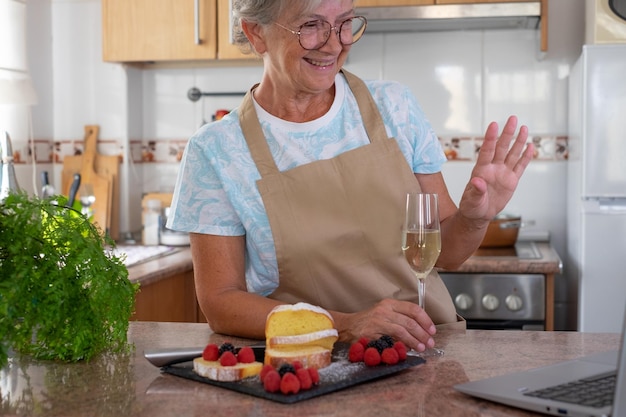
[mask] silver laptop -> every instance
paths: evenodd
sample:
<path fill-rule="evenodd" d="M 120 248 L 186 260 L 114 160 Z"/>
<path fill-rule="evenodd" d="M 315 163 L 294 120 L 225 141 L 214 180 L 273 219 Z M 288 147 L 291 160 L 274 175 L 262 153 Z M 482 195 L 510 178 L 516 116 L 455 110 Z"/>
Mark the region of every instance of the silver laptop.
<path fill-rule="evenodd" d="M 454 389 L 469 395 L 511 406 L 551 415 L 564 416 L 605 416 L 622 417 L 626 415 L 626 312 L 625 311 L 621 342 L 619 351 L 603 352 L 531 370 L 455 385 Z M 597 389 L 608 389 L 609 393 L 604 393 L 604 397 L 594 399 L 591 394 Z M 584 387 L 590 383 L 597 388 Z M 573 387 L 574 393 L 566 392 Z"/>

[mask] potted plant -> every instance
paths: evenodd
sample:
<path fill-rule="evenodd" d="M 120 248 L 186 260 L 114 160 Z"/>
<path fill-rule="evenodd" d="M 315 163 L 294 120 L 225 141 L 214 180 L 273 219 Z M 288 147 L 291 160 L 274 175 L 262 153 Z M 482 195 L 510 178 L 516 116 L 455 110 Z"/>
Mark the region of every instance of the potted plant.
<path fill-rule="evenodd" d="M 138 285 L 128 281 L 128 272 L 122 259 L 113 255 L 110 248 L 114 243 L 83 215 L 64 205 L 68 202 L 61 195 L 44 199 L 30 197 L 23 192 L 9 194 L 0 207 L 0 366 L 6 362 L 9 349 L 39 359 L 69 361 L 88 360 L 98 353 L 105 351 L 119 352 L 127 349 L 127 331 Z"/>

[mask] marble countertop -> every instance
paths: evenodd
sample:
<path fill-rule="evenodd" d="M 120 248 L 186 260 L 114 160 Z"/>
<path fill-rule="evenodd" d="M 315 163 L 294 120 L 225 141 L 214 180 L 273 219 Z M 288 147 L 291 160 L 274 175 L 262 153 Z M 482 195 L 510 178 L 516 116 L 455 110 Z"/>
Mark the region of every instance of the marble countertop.
<path fill-rule="evenodd" d="M 440 272 L 453 273 L 503 273 L 526 274 L 559 274 L 562 270 L 562 262 L 558 254 L 554 249 L 549 242 L 533 242 L 541 258 L 533 259 L 521 259 L 514 256 L 490 256 L 490 252 L 506 251 L 511 249 L 504 248 L 492 249 L 479 249 L 476 254 L 472 256 L 467 260 L 456 270 L 440 270 Z"/>
<path fill-rule="evenodd" d="M 164 255 L 137 264 L 129 267 L 128 268 L 130 282 L 138 282 L 143 285 L 147 285 L 153 283 L 169 276 L 188 271 L 193 269 L 190 247 L 186 246 L 184 247 L 178 247 Z"/>
<path fill-rule="evenodd" d="M 518 259 L 514 257 L 474 256 L 470 258 L 456 270 L 440 270 L 441 272 L 452 273 L 524 273 L 557 274 L 561 272 L 562 262 L 559 256 L 548 242 L 535 242 L 536 248 L 542 256 L 538 259 Z M 129 267 L 129 280 L 146 285 L 177 273 L 193 270 L 190 247 L 177 247 L 169 253 Z"/>
<path fill-rule="evenodd" d="M 255 342 L 214 334 L 206 324 L 139 322 L 130 322 L 129 339 L 136 347 L 130 355 L 103 355 L 87 363 L 66 364 L 13 359 L 0 373 L 0 411 L 3 416 L 147 416 L 151 417 L 168 416 L 203 417 L 208 415 L 239 416 L 323 416 L 370 417 L 393 416 L 502 417 L 530 416 L 535 414 L 468 397 L 451 388 L 455 384 L 535 367 L 592 353 L 618 348 L 619 335 L 566 332 L 498 331 L 473 330 L 461 331 L 441 331 L 436 338 L 438 346 L 446 350 L 443 357 L 429 359 L 426 364 L 400 372 L 391 376 L 290 405 L 282 404 L 162 373 L 142 356 L 144 349 L 202 346 L 209 342 L 220 343 L 227 340 L 239 345 Z"/>

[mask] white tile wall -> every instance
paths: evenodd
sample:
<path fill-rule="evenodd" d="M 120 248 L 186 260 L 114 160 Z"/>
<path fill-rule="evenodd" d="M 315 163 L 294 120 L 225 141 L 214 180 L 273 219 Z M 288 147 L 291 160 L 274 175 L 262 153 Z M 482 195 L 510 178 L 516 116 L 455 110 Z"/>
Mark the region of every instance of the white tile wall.
<path fill-rule="evenodd" d="M 543 57 L 539 52 L 538 32 L 524 30 L 370 34 L 353 47 L 347 68 L 365 78 L 386 78 L 404 82 L 412 88 L 439 135 L 480 136 L 491 119 L 503 123 L 509 114 L 517 114 L 521 122 L 527 124 L 532 135 L 567 135 L 567 78 L 570 66 L 578 56 L 584 36 L 583 0 L 549 0 L 549 50 Z M 43 121 L 53 113 L 52 124 L 35 124 L 36 138 L 71 139 L 82 136 L 83 124 L 100 123 L 102 138 L 119 140 L 126 144 L 130 140 L 175 140 L 187 138 L 219 108 L 234 108 L 240 101 L 236 98 L 205 98 L 193 104 L 186 96 L 189 88 L 197 87 L 204 91 L 244 91 L 260 79 L 262 67 L 213 67 L 136 69 L 101 62 L 100 0 L 34 0 L 28 3 L 29 12 L 43 17 L 50 10 L 52 25 L 29 28 L 29 36 L 40 42 L 29 45 L 29 58 L 36 61 L 48 41 L 52 46 L 52 82 L 46 69 L 32 71 L 44 102 L 36 111 Z M 535 221 L 535 227 L 549 229 L 557 250 L 564 254 L 565 228 L 563 191 L 567 180 L 563 162 L 534 161 L 520 184 L 518 192 L 507 208 Z M 127 195 L 122 208 L 122 225 L 130 230 L 137 230 L 140 210 L 137 186 L 145 192 L 169 190 L 173 185 L 174 174 L 171 164 L 165 172 L 160 164 L 142 164 L 143 172 L 137 172 L 137 166 L 128 164 L 122 169 L 127 183 L 122 189 Z M 471 163 L 455 161 L 447 164 L 444 174 L 453 196 L 458 199 L 471 170 Z M 557 288 L 559 302 L 564 291 Z M 38 32 L 39 27 L 50 33 Z"/>
<path fill-rule="evenodd" d="M 12 0 L 0 0 L 0 39 L 7 40 L 0 42 L 0 68 L 23 71 L 27 70 L 28 66 L 26 50 L 26 4 Z"/>

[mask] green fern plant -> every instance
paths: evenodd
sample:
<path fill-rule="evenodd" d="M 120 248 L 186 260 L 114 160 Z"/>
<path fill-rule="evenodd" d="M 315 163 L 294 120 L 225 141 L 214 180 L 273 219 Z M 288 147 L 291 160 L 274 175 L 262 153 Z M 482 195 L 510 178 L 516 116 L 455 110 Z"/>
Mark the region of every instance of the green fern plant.
<path fill-rule="evenodd" d="M 0 206 L 0 366 L 6 362 L 10 350 L 39 359 L 69 361 L 90 360 L 95 354 L 105 351 L 118 352 L 128 349 L 127 338 L 129 319 L 134 309 L 135 294 L 139 286 L 128 281 L 128 272 L 121 257 L 113 256 L 109 248 L 115 244 L 84 216 L 72 209 L 65 207 L 66 199 L 60 195 L 42 199 L 20 192 L 10 194 Z"/>

